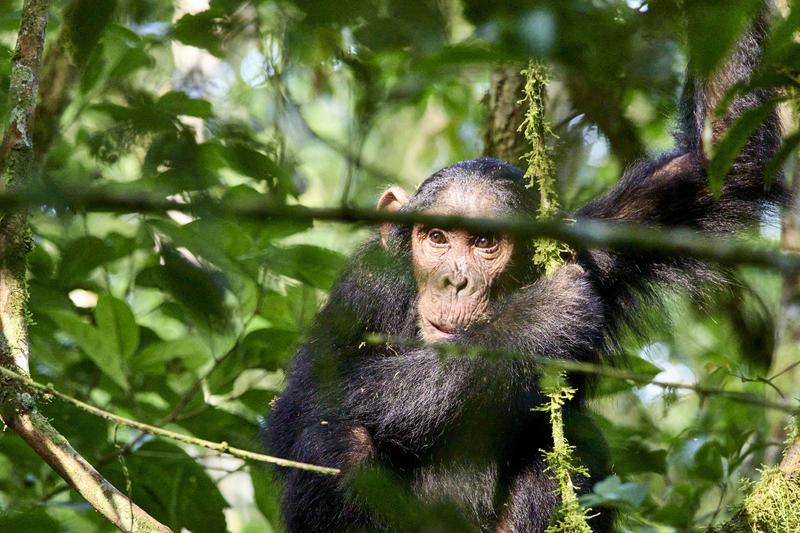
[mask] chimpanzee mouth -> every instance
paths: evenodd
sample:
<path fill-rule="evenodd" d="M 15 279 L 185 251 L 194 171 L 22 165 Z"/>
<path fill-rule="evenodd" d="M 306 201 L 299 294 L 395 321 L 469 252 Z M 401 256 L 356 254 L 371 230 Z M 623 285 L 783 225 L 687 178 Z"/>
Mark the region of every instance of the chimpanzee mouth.
<path fill-rule="evenodd" d="M 432 328 L 442 335 L 448 337 L 454 335 L 456 331 L 456 328 L 446 326 L 438 324 L 426 318 L 425 319 Z"/>

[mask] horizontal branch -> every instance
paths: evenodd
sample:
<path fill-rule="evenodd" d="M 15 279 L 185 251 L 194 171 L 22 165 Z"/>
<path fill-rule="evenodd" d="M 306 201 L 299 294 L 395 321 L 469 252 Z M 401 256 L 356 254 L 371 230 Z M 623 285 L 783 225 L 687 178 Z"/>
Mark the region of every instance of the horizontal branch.
<path fill-rule="evenodd" d="M 529 361 L 541 366 L 574 373 L 590 374 L 617 380 L 640 384 L 650 384 L 666 389 L 691 391 L 701 396 L 716 396 L 743 403 L 776 410 L 791 414 L 800 414 L 800 403 L 793 404 L 768 400 L 752 394 L 696 384 L 655 380 L 649 375 L 622 368 L 618 368 L 600 364 L 571 360 L 559 359 L 527 354 L 523 355 L 494 349 L 450 343 L 440 343 L 433 346 L 442 357 L 473 357 L 477 356 L 492 360 L 517 359 L 524 357 L 525 361 Z M 417 339 L 401 339 L 370 334 L 364 341 L 373 345 L 386 343 L 398 345 L 409 348 L 420 348 L 425 345 Z"/>
<path fill-rule="evenodd" d="M 681 255 L 725 265 L 753 265 L 784 272 L 800 272 L 800 254 L 743 242 L 737 239 L 717 236 L 711 237 L 689 229 L 666 229 L 640 225 L 611 223 L 585 219 L 574 221 L 536 221 L 520 218 L 492 219 L 434 215 L 418 213 L 381 211 L 355 207 L 314 208 L 300 206 L 282 206 L 270 205 L 267 200 L 241 200 L 221 202 L 199 199 L 183 203 L 145 192 L 116 192 L 95 190 L 82 192 L 64 191 L 43 193 L 19 192 L 0 194 L 0 211 L 26 205 L 44 205 L 61 209 L 67 208 L 88 211 L 153 214 L 177 211 L 199 216 L 220 216 L 263 221 L 275 220 L 304 221 L 312 220 L 351 223 L 369 223 L 424 224 L 448 229 L 461 228 L 477 232 L 504 234 L 519 238 L 549 238 L 564 242 L 575 248 L 610 248 L 667 257 Z"/>
<path fill-rule="evenodd" d="M 0 373 L 5 377 L 16 381 L 36 391 L 51 395 L 84 411 L 114 423 L 137 429 L 146 433 L 209 449 L 242 459 L 274 464 L 280 466 L 310 471 L 322 474 L 334 475 L 339 473 L 339 469 L 314 465 L 271 456 L 233 447 L 225 442 L 214 442 L 171 431 L 117 415 L 87 403 L 55 390 L 52 385 L 44 385 L 24 375 L 12 371 L 6 368 L 0 367 Z"/>

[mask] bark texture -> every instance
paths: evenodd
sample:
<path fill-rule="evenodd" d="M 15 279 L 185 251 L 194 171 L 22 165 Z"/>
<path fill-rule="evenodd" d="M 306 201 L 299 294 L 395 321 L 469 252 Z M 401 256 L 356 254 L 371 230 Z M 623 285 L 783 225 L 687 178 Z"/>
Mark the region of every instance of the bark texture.
<path fill-rule="evenodd" d="M 488 111 L 484 155 L 496 158 L 510 163 L 516 166 L 521 166 L 521 159 L 530 149 L 530 145 L 520 129 L 525 119 L 525 107 L 520 102 L 525 96 L 524 91 L 526 80 L 519 65 L 498 67 L 491 73 L 490 86 L 487 96 Z"/>
<path fill-rule="evenodd" d="M 170 532 L 169 528 L 155 520 L 102 477 L 52 426 L 46 418 L 37 412 L 32 394 L 5 379 L 0 384 L 0 413 L 5 424 L 11 428 L 49 465 L 99 512 L 121 530 L 141 532 Z M 30 180 L 33 160 L 33 126 L 48 16 L 49 1 L 45 0 L 26 0 L 23 6 L 19 33 L 13 59 L 9 97 L 10 121 L 0 145 L 0 193 L 20 191 Z M 27 374 L 29 352 L 26 277 L 26 257 L 31 245 L 26 209 L 19 208 L 5 211 L 0 217 L 0 365 L 15 372 Z"/>

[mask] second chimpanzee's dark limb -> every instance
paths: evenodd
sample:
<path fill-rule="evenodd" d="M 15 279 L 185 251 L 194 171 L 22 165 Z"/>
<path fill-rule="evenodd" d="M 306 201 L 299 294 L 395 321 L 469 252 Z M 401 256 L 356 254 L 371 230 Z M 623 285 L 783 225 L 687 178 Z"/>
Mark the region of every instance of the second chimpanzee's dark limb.
<path fill-rule="evenodd" d="M 717 108 L 731 88 L 744 89 L 761 61 L 762 45 L 767 33 L 766 14 L 762 13 L 740 40 L 730 57 L 709 80 L 688 80 L 682 104 L 682 117 L 676 137 L 678 147 L 675 151 L 656 160 L 642 163 L 629 170 L 611 192 L 578 211 L 577 218 L 594 218 L 615 222 L 641 223 L 661 227 L 685 227 L 712 234 L 727 234 L 757 222 L 766 210 L 782 202 L 784 191 L 779 182 L 766 187 L 763 175 L 765 168 L 780 147 L 781 137 L 777 113 L 773 111 L 748 140 L 726 178 L 720 196 L 715 198 L 708 185 L 705 141 L 717 144 L 734 121 L 749 110 L 765 104 L 776 95 L 772 91 L 760 89 L 738 91 L 721 117 L 716 117 Z M 700 292 L 705 282 L 722 280 L 718 273 L 701 262 L 681 257 L 666 258 L 638 253 L 592 250 L 581 253 L 578 260 L 586 269 L 606 304 L 612 318 L 624 317 L 637 309 L 636 302 L 651 289 L 651 282 L 660 282 Z M 702 133 L 710 125 L 711 136 L 704 141 Z"/>

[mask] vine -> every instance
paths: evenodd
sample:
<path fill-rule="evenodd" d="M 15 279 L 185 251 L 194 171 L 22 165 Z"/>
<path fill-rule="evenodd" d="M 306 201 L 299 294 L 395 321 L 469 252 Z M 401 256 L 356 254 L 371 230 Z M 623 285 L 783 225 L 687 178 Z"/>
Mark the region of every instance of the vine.
<path fill-rule="evenodd" d="M 522 73 L 526 80 L 523 99 L 518 102 L 526 108 L 525 118 L 519 129 L 531 146 L 531 150 L 522 157 L 527 163 L 525 177 L 528 181 L 528 187 L 539 189 L 539 204 L 536 216 L 537 221 L 549 221 L 554 219 L 560 211 L 555 184 L 555 167 L 550 149 L 546 146 L 546 137 L 553 134 L 545 117 L 545 106 L 546 88 L 550 78 L 547 68 L 539 62 L 531 61 L 528 66 Z M 533 262 L 544 269 L 546 275 L 552 274 L 563 262 L 562 256 L 572 250 L 565 244 L 554 239 L 539 238 L 534 241 L 534 251 Z"/>
<path fill-rule="evenodd" d="M 549 375 L 549 383 L 543 388 L 549 400 L 547 404 L 536 409 L 549 413 L 551 426 L 553 445 L 552 451 L 541 450 L 544 455 L 547 466 L 545 470 L 557 484 L 556 491 L 561 500 L 560 506 L 556 509 L 554 520 L 547 529 L 546 533 L 591 533 L 592 530 L 587 521 L 590 517 L 590 509 L 581 508 L 572 480 L 573 476 L 589 476 L 587 469 L 574 461 L 574 446 L 569 444 L 564 433 L 563 406 L 574 397 L 576 390 L 568 386 L 564 371 Z"/>

